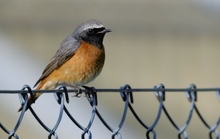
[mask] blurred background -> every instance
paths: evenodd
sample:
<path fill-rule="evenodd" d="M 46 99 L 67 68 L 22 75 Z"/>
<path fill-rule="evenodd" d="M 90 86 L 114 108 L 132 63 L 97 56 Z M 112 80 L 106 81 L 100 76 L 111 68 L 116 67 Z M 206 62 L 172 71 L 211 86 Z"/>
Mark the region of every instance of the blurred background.
<path fill-rule="evenodd" d="M 98 19 L 108 28 L 112 29 L 112 33 L 107 34 L 104 40 L 104 44 L 106 49 L 106 61 L 101 75 L 93 82 L 88 86 L 94 86 L 97 88 L 118 88 L 123 85 L 129 84 L 134 88 L 151 88 L 156 85 L 162 83 L 168 88 L 187 88 L 191 83 L 195 83 L 198 88 L 213 87 L 220 87 L 220 66 L 219 62 L 220 42 L 220 1 L 216 0 L 165 0 L 156 0 L 152 1 L 148 0 L 123 0 L 119 1 L 115 0 L 107 1 L 95 0 L 91 1 L 69 0 L 65 1 L 53 0 L 42 0 L 34 1 L 22 0 L 18 1 L 14 0 L 0 0 L 0 7 L 0 90 L 19 90 L 25 84 L 33 86 L 40 76 L 43 70 L 57 50 L 62 40 L 68 35 L 81 23 L 89 19 Z M 98 107 L 102 115 L 112 127 L 117 127 L 121 117 L 124 105 L 118 93 L 100 93 L 98 96 L 99 103 Z M 157 114 L 158 106 L 158 102 L 153 93 L 134 93 L 134 108 L 144 121 L 148 125 L 152 124 Z M 190 105 L 186 98 L 184 93 L 178 92 L 173 93 L 167 93 L 165 104 L 169 112 L 174 119 L 180 126 L 184 125 L 189 112 Z M 0 99 L 0 122 L 12 131 L 19 116 L 17 111 L 20 106 L 19 100 L 17 95 L 1 94 Z M 39 116 L 49 127 L 53 127 L 58 116 L 59 108 L 52 94 L 44 94 L 33 106 Z M 215 124 L 220 115 L 219 102 L 216 96 L 215 92 L 199 92 L 197 105 L 207 121 L 211 125 Z M 30 138 L 34 139 L 41 138 L 47 138 L 48 134 L 38 123 L 29 111 L 27 111 L 19 129 L 16 133 L 20 138 L 25 139 Z M 91 109 L 85 97 L 78 98 L 70 97 L 70 102 L 67 106 L 78 121 L 86 126 L 91 113 Z M 121 133 L 124 139 L 146 138 L 145 135 L 146 131 L 135 119 L 128 110 L 128 116 L 122 129 Z M 82 131 L 75 126 L 64 113 L 62 121 L 57 131 L 60 139 L 81 138 Z M 177 132 L 162 112 L 162 116 L 155 129 L 159 139 L 166 139 L 177 138 Z M 187 131 L 190 139 L 208 138 L 208 131 L 194 113 L 193 117 Z M 91 129 L 94 138 L 98 139 L 107 138 L 111 138 L 111 134 L 101 123 L 97 117 Z M 0 129 L 0 138 L 4 139 L 8 136 Z"/>

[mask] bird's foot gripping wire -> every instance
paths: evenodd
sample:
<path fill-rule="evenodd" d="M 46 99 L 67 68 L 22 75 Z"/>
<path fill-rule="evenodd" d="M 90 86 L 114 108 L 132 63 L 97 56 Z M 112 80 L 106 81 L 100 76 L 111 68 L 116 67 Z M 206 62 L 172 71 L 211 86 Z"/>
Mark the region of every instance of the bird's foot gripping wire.
<path fill-rule="evenodd" d="M 86 89 L 84 90 L 88 90 L 86 91 L 85 92 L 85 97 L 89 100 L 91 100 L 92 95 L 91 97 L 92 93 L 92 88 L 87 86 L 81 86 Z"/>
<path fill-rule="evenodd" d="M 74 93 L 76 94 L 73 95 L 73 97 L 77 97 L 78 98 L 82 96 L 82 88 L 81 90 L 80 86 L 76 86 L 74 87 L 73 88 L 78 91 Z"/>
<path fill-rule="evenodd" d="M 73 85 L 65 83 L 60 83 L 60 85 L 63 85 L 70 88 L 77 90 L 78 91 L 74 92 L 75 94 L 71 97 L 79 97 L 77 98 L 81 97 L 82 93 L 82 89 L 80 87 L 82 86 Z"/>
<path fill-rule="evenodd" d="M 74 86 L 76 87 L 71 87 L 77 90 L 77 93 L 76 91 L 74 97 L 78 97 L 78 98 L 82 96 L 83 92 L 85 93 L 85 97 L 89 100 L 93 99 L 92 98 L 92 95 L 94 91 L 94 88 L 93 87 L 83 86 Z M 83 88 L 86 90 L 81 89 Z"/>
<path fill-rule="evenodd" d="M 71 97 L 79 97 L 77 98 L 81 97 L 83 92 L 85 93 L 85 97 L 90 101 L 92 100 L 93 93 L 95 92 L 95 88 L 94 87 L 82 86 L 73 85 L 65 83 L 60 83 L 60 85 L 64 85 L 64 86 L 72 88 L 78 91 L 74 92 L 75 94 Z M 85 90 L 85 91 L 81 89 L 84 88 Z"/>
<path fill-rule="evenodd" d="M 84 89 L 85 87 L 85 96 L 92 106 L 94 103 L 96 107 L 98 105 L 97 98 L 97 92 L 95 88 L 95 87 L 82 86 Z"/>

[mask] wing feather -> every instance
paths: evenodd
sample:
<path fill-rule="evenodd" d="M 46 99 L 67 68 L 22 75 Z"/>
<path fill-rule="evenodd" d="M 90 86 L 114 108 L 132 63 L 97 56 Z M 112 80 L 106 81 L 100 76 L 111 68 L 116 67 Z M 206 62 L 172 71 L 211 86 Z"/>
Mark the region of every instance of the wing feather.
<path fill-rule="evenodd" d="M 46 67 L 43 72 L 41 76 L 34 86 L 34 87 L 45 78 L 50 75 L 53 71 L 59 68 L 59 67 L 73 56 L 78 48 L 79 48 L 80 44 L 79 40 L 74 39 L 71 35 L 67 37 L 61 44 L 61 46 L 56 53 L 52 58 L 50 62 Z"/>

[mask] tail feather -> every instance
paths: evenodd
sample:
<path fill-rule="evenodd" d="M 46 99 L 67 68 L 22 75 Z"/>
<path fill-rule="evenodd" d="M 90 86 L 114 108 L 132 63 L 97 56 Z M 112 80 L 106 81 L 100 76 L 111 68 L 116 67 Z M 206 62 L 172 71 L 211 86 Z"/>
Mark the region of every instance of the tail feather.
<path fill-rule="evenodd" d="M 32 99 L 30 95 L 28 99 L 28 104 L 31 105 L 34 103 L 33 99 L 35 100 L 43 93 L 36 93 L 33 95 L 34 99 L 33 97 Z M 18 111 L 19 112 L 23 109 L 23 105 L 22 104 Z M 27 106 L 25 111 L 29 108 Z"/>
<path fill-rule="evenodd" d="M 29 96 L 28 101 L 29 106 L 30 105 L 34 103 L 32 98 Z M 23 105 L 22 104 L 18 111 L 19 112 L 23 109 Z M 29 108 L 27 106 L 25 111 Z M 34 99 L 35 99 L 35 98 L 34 97 Z"/>
<path fill-rule="evenodd" d="M 33 95 L 34 99 L 33 97 L 32 99 L 30 95 L 28 99 L 28 104 L 31 105 L 35 102 L 32 100 L 37 100 L 37 98 L 43 93 L 37 92 L 39 93 L 34 93 Z M 46 81 L 41 81 L 39 85 L 37 86 L 36 90 L 41 90 L 45 82 Z M 23 108 L 23 105 L 21 105 L 21 106 L 18 110 L 19 113 Z M 25 111 L 29 108 L 27 107 Z"/>

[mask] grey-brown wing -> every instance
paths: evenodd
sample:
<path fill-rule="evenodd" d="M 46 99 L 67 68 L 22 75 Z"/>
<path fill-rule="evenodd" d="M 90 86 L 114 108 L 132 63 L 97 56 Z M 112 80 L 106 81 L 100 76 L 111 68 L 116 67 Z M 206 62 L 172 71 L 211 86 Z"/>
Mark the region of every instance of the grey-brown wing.
<path fill-rule="evenodd" d="M 41 81 L 49 75 L 55 70 L 57 69 L 64 63 L 72 57 L 75 53 L 75 52 L 78 48 L 80 44 L 79 42 L 70 36 L 68 37 L 61 43 L 61 47 L 60 48 L 52 58 L 50 62 L 46 67 L 43 72 L 41 77 L 39 79 L 34 86 L 34 87 Z"/>

